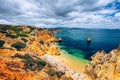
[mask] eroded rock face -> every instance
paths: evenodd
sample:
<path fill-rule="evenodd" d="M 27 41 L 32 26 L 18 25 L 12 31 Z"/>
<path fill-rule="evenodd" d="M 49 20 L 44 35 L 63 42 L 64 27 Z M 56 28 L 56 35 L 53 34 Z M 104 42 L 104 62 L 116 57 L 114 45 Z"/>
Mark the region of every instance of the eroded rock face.
<path fill-rule="evenodd" d="M 5 41 L 5 44 L 1 47 L 0 48 L 0 80 L 72 80 L 72 79 L 64 74 L 61 74 L 55 67 L 51 66 L 48 65 L 51 65 L 46 62 L 41 62 L 41 60 L 37 59 L 34 57 L 30 58 L 32 54 L 36 54 L 39 56 L 44 55 L 42 54 L 46 54 L 59 55 L 60 54 L 59 50 L 56 45 L 56 39 L 54 35 L 53 31 L 52 31 L 45 29 L 39 29 L 34 27 L 28 26 L 18 26 L 4 25 L 0 25 L 0 40 L 1 40 Z M 26 45 L 26 47 L 24 49 L 22 46 L 24 45 L 18 44 L 14 45 L 14 46 L 10 46 L 16 43 L 18 42 Z M 21 47 L 21 49 L 19 50 L 15 48 L 19 48 Z M 27 56 L 25 57 L 22 56 L 26 55 L 27 53 Z M 14 47 L 15 45 L 17 47 Z M 52 69 L 51 70 L 51 71 L 48 70 Z M 16 56 L 18 57 L 15 57 Z M 37 68 L 39 69 L 36 69 Z"/>
<path fill-rule="evenodd" d="M 18 43 L 22 43 L 26 45 L 26 47 L 20 50 L 26 52 L 35 53 L 39 55 L 47 54 L 48 53 L 54 55 L 58 55 L 60 54 L 59 50 L 56 45 L 56 42 L 55 41 L 57 40 L 52 30 L 44 29 L 40 29 L 33 26 L 16 26 L 4 25 L 0 25 L 0 40 L 4 40 L 5 42 L 4 46 L 2 47 L 5 49 L 10 49 L 16 51 L 18 50 L 10 45 L 20 42 Z M 25 42 L 24 40 L 28 40 Z M 39 42 L 43 41 L 42 42 L 42 43 Z M 23 37 L 24 39 L 23 41 Z"/>
<path fill-rule="evenodd" d="M 94 55 L 90 58 L 92 58 L 92 61 L 87 65 L 85 69 L 87 70 L 85 70 L 88 75 L 92 77 L 93 80 L 120 80 L 120 45 L 118 48 L 113 50 L 108 54 L 105 53 L 105 51 L 99 51 Z"/>

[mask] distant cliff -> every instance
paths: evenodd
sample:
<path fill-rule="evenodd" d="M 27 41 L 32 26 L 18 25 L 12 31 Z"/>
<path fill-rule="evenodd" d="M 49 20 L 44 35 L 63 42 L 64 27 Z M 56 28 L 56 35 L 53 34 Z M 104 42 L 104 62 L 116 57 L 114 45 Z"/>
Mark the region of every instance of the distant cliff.
<path fill-rule="evenodd" d="M 40 56 L 44 54 L 59 55 L 60 55 L 59 49 L 58 49 L 55 42 L 59 40 L 55 38 L 54 33 L 55 29 L 54 31 L 52 30 L 37 28 L 33 26 L 18 26 L 6 25 L 0 24 L 0 80 L 49 80 L 73 80 L 69 77 L 68 77 L 63 73 L 59 71 L 53 66 L 48 63 L 33 56 L 30 55 L 34 54 Z"/>
<path fill-rule="evenodd" d="M 88 75 L 92 77 L 93 80 L 120 80 L 120 46 L 116 49 L 112 50 L 109 54 L 105 53 L 105 51 L 99 51 L 94 55 L 90 58 L 92 58 L 92 61 L 86 66 L 85 70 Z"/>

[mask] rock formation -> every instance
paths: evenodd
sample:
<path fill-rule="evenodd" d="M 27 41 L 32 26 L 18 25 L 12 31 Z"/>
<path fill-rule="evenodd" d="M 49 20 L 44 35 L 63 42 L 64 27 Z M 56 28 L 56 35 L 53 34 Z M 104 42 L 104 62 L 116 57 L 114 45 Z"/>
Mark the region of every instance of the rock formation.
<path fill-rule="evenodd" d="M 90 58 L 92 58 L 92 61 L 86 66 L 85 70 L 88 75 L 92 77 L 93 80 L 120 80 L 120 46 L 116 49 L 112 50 L 109 54 L 105 53 L 105 51 L 99 51 L 94 55 Z"/>
<path fill-rule="evenodd" d="M 46 54 L 59 55 L 60 54 L 59 50 L 56 45 L 56 39 L 52 30 L 44 29 L 37 28 L 33 26 L 20 26 L 4 25 L 0 25 L 0 45 L 1 43 L 0 52 L 0 80 L 71 80 L 73 79 L 68 76 L 67 76 L 63 73 L 57 70 L 56 67 L 53 66 L 42 60 L 38 59 L 34 58 L 36 57 L 31 56 L 31 54 L 35 54 L 39 56 L 44 55 L 42 54 Z"/>

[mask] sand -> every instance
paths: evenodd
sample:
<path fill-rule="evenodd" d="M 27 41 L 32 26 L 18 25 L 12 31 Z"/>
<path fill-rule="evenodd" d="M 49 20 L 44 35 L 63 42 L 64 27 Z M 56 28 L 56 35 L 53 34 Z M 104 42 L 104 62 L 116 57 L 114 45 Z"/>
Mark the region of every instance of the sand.
<path fill-rule="evenodd" d="M 61 55 L 58 57 L 57 55 L 57 57 L 52 55 L 46 54 L 45 54 L 42 56 L 38 56 L 34 54 L 35 55 L 31 55 L 39 59 L 45 60 L 46 62 L 50 63 L 50 64 L 58 69 L 58 71 L 60 71 L 64 73 L 68 76 L 69 76 L 75 80 L 90 80 L 86 75 L 79 73 L 74 70 L 70 69 L 70 67 L 65 64 L 62 60 L 64 59 L 62 58 L 61 60 L 60 57 L 64 57 Z M 67 60 L 66 59 L 66 61 L 67 61 Z"/>
<path fill-rule="evenodd" d="M 84 74 L 84 71 L 85 65 L 89 62 L 83 59 L 79 59 L 75 57 L 68 54 L 69 53 L 66 54 L 61 52 L 61 55 L 57 56 L 59 55 L 54 55 L 44 54 L 44 55 L 40 57 L 41 56 L 33 55 L 35 56 L 43 60 L 44 60 L 54 66 L 59 70 L 57 71 L 62 71 L 63 72 L 67 75 L 70 76 L 75 80 L 90 80 L 86 74 Z"/>
<path fill-rule="evenodd" d="M 89 62 L 89 61 L 81 58 L 77 58 L 69 54 L 64 51 L 61 51 L 61 55 L 57 56 L 54 56 L 59 59 L 63 62 L 64 65 L 68 66 L 68 67 L 76 72 L 80 73 L 84 73 L 84 69 L 85 67 Z"/>

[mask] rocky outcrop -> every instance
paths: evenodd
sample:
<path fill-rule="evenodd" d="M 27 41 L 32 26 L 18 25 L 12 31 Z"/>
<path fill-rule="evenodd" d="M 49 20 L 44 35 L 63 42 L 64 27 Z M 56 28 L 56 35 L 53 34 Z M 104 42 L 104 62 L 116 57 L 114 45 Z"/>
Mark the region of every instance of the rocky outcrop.
<path fill-rule="evenodd" d="M 37 28 L 33 26 L 18 26 L 4 25 L 0 25 L 0 37 L 2 47 L 1 45 L 0 49 L 0 80 L 71 80 L 73 79 L 68 76 L 67 76 L 63 73 L 62 73 L 56 69 L 57 68 L 49 64 L 48 63 L 36 58 L 31 56 L 31 54 L 35 54 L 38 56 L 44 55 L 45 54 L 58 55 L 60 54 L 59 50 L 56 45 L 56 39 L 52 30 L 44 29 Z M 4 45 L 3 43 L 4 41 Z"/>
<path fill-rule="evenodd" d="M 44 29 L 35 28 L 33 25 L 33 27 L 31 26 L 16 26 L 4 25 L 0 25 L 0 40 L 4 40 L 5 42 L 4 46 L 2 47 L 5 49 L 11 49 L 17 51 L 17 49 L 16 48 L 11 46 L 12 45 L 19 42 L 20 43 L 26 44 L 26 47 L 20 50 L 26 52 L 35 53 L 39 55 L 42 55 L 48 53 L 54 55 L 58 55 L 60 54 L 59 50 L 56 45 L 56 39 L 52 30 Z"/>
<path fill-rule="evenodd" d="M 85 70 L 88 75 L 92 77 L 93 80 L 120 80 L 120 46 L 116 49 L 112 50 L 109 54 L 105 53 L 105 51 L 101 50 L 103 51 L 98 51 L 96 54 L 91 57 L 92 59 L 92 61 L 86 66 Z"/>

